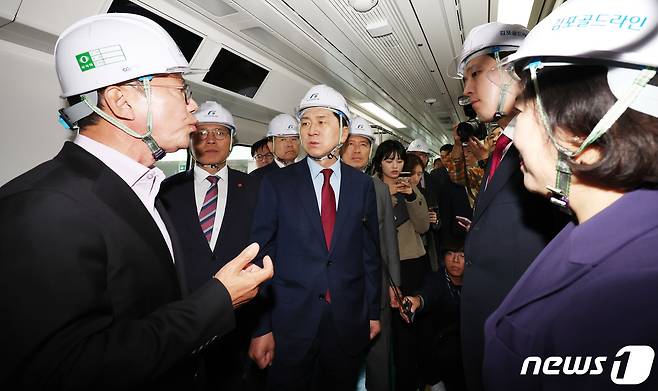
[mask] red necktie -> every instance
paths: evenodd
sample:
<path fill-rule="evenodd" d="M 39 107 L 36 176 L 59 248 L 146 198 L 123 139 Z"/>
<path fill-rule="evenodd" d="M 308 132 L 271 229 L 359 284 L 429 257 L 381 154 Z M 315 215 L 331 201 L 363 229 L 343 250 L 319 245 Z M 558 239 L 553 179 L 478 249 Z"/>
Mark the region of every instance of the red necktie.
<path fill-rule="evenodd" d="M 324 169 L 321 171 L 324 176 L 324 180 L 321 193 L 321 218 L 327 249 L 330 249 L 332 237 L 336 216 L 336 208 L 335 195 L 330 183 L 330 178 L 333 172 L 331 169 Z M 325 299 L 327 303 L 331 303 L 331 297 L 328 287 L 325 293 Z"/>
<path fill-rule="evenodd" d="M 322 186 L 321 199 L 321 219 L 326 243 L 327 249 L 330 249 L 332 236 L 336 217 L 336 208 L 335 195 L 330 183 L 330 178 L 333 172 L 331 169 L 324 169 L 321 171 L 324 176 L 324 181 Z"/>
<path fill-rule="evenodd" d="M 490 167 L 490 171 L 488 177 L 488 182 L 490 182 L 492 178 L 502 159 L 504 151 L 507 146 L 512 140 L 502 133 L 497 140 L 495 146 L 494 151 L 492 155 L 492 162 Z"/>
<path fill-rule="evenodd" d="M 199 213 L 199 218 L 203 233 L 209 244 L 211 240 L 217 206 L 218 194 L 218 187 L 217 183 L 219 178 L 215 176 L 209 176 L 206 178 L 211 184 L 211 185 L 206 194 L 204 200 L 203 205 Z"/>

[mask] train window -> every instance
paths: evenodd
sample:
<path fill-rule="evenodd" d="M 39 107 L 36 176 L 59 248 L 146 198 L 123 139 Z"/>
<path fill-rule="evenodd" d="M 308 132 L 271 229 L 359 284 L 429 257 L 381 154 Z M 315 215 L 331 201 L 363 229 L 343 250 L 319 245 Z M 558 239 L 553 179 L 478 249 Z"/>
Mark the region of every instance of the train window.
<path fill-rule="evenodd" d="M 235 145 L 228 158 L 227 164 L 230 168 L 247 173 L 255 169 L 255 161 L 251 155 L 251 147 L 247 145 Z"/>
<path fill-rule="evenodd" d="M 140 6 L 127 0 L 114 0 L 107 11 L 109 13 L 127 13 L 140 15 L 148 18 L 154 21 L 164 28 L 172 37 L 189 63 L 200 45 L 203 38 L 200 36 Z"/>
<path fill-rule="evenodd" d="M 231 91 L 250 98 L 253 98 L 269 72 L 268 70 L 257 65 L 223 48 L 220 51 L 203 80 L 203 81 L 224 89 Z"/>
<path fill-rule="evenodd" d="M 163 171 L 167 177 L 171 176 L 178 173 L 186 170 L 188 166 L 188 162 L 189 158 L 187 150 L 183 149 L 184 150 L 179 150 L 173 153 L 168 153 L 162 160 L 158 161 L 155 165 Z"/>
<path fill-rule="evenodd" d="M 167 177 L 171 176 L 180 172 L 186 171 L 192 163 L 187 150 L 180 150 L 173 153 L 169 153 L 161 160 L 156 162 L 156 166 L 162 170 Z M 255 162 L 250 153 L 251 149 L 249 145 L 238 144 L 233 147 L 232 151 L 227 160 L 227 165 L 231 168 L 246 173 L 253 171 L 256 167 Z"/>

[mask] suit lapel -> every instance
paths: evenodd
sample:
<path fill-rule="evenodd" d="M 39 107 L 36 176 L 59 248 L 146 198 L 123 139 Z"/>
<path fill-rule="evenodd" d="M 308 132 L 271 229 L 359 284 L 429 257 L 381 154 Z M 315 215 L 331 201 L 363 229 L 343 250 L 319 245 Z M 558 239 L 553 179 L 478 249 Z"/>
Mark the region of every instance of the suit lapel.
<path fill-rule="evenodd" d="M 331 246 L 331 252 L 335 247 L 336 243 L 340 240 L 339 235 L 345 231 L 337 228 L 340 227 L 345 227 L 355 200 L 354 201 L 355 196 L 347 196 L 349 191 L 342 191 L 343 197 L 339 196 L 339 200 L 334 228 L 332 235 Z M 353 173 L 350 167 L 341 162 L 341 182 L 340 189 L 353 189 Z"/>
<path fill-rule="evenodd" d="M 175 262 L 174 262 L 176 269 L 180 288 L 182 296 L 186 297 L 189 292 L 187 287 L 187 283 L 184 263 L 184 254 L 182 253 L 180 243 L 175 226 L 159 199 L 156 199 L 155 206 L 163 221 L 171 238 Z"/>
<path fill-rule="evenodd" d="M 495 196 L 506 184 L 519 166 L 519 159 L 518 152 L 514 146 L 512 145 L 506 153 L 489 184 L 487 185 L 485 191 L 486 180 L 490 170 L 491 160 L 489 161 L 481 187 L 475 209 L 473 219 L 473 224 L 477 222 L 487 208 L 495 197 Z"/>
<path fill-rule="evenodd" d="M 302 207 L 304 210 L 309 220 L 310 224 L 320 237 L 323 244 L 325 243 L 324 234 L 320 213 L 310 172 L 306 158 L 293 166 L 288 167 L 287 169 L 295 169 L 296 181 L 299 187 L 297 194 L 300 199 Z M 326 250 L 326 244 L 324 247 Z"/>
<path fill-rule="evenodd" d="M 160 261 L 165 263 L 169 266 L 174 264 L 167 245 L 158 227 L 150 214 L 134 192 L 120 177 L 106 166 L 103 165 L 104 169 L 102 169 L 96 181 L 94 191 L 99 199 L 104 203 L 117 215 L 127 223 L 142 240 L 145 246 L 151 247 Z"/>
<path fill-rule="evenodd" d="M 240 219 L 240 212 L 245 209 L 240 207 L 242 200 L 242 192 L 246 185 L 232 173 L 233 170 L 229 168 L 227 175 L 227 191 L 226 204 L 224 210 L 224 215 L 218 235 L 218 239 L 213 250 L 215 254 L 218 252 L 218 246 L 220 242 L 230 236 L 230 226 L 231 222 L 236 221 Z"/>

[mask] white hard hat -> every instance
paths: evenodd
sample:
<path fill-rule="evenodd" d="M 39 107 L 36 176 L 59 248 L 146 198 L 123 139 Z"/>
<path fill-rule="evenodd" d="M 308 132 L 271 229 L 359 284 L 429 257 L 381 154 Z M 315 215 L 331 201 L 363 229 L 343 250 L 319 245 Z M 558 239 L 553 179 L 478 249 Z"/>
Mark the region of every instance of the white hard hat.
<path fill-rule="evenodd" d="M 113 13 L 96 15 L 85 18 L 73 24 L 60 35 L 55 46 L 56 70 L 64 98 L 74 96 L 126 81 L 149 75 L 172 73 L 184 73 L 189 71 L 189 64 L 174 41 L 164 29 L 155 22 L 142 16 L 130 14 Z"/>
<path fill-rule="evenodd" d="M 352 119 L 349 128 L 349 135 L 361 136 L 366 138 L 370 140 L 371 144 L 375 142 L 375 138 L 370 123 L 362 117 L 356 117 Z"/>
<path fill-rule="evenodd" d="M 269 122 L 266 137 L 274 137 L 299 136 L 299 124 L 297 120 L 290 115 L 286 114 L 280 114 L 276 116 Z"/>
<path fill-rule="evenodd" d="M 215 123 L 223 125 L 230 129 L 234 136 L 237 131 L 233 117 L 229 111 L 215 101 L 207 101 L 202 103 L 194 114 L 199 123 Z"/>
<path fill-rule="evenodd" d="M 409 145 L 407 149 L 407 152 L 419 152 L 429 154 L 430 152 L 429 148 L 425 141 L 421 139 L 417 138 L 412 141 Z"/>
<path fill-rule="evenodd" d="M 569 0 L 534 27 L 519 50 L 504 60 L 503 64 L 513 64 L 522 61 L 533 62 L 539 59 L 544 66 L 555 66 L 572 65 L 576 63 L 599 64 L 609 66 L 608 83 L 614 95 L 619 99 L 625 94 L 643 67 L 658 68 L 658 2 L 654 0 L 621 1 L 617 0 Z M 634 109 L 658 117 L 658 87 L 647 85 L 638 97 L 628 106 Z"/>
<path fill-rule="evenodd" d="M 636 0 L 630 1 L 608 0 L 570 0 L 551 13 L 532 30 L 519 50 L 507 58 L 504 63 L 515 62 L 521 59 L 538 57 L 595 59 L 604 61 L 658 67 L 658 38 L 656 34 L 658 27 L 658 2 L 654 0 Z"/>
<path fill-rule="evenodd" d="M 498 22 L 491 22 L 474 27 L 467 36 L 462 48 L 461 54 L 455 58 L 449 70 L 449 76 L 456 78 L 462 78 L 464 69 L 469 61 L 473 58 L 483 54 L 498 52 L 505 52 L 516 51 L 519 47 L 528 33 L 528 29 L 522 25 L 514 24 L 506 24 Z"/>
<path fill-rule="evenodd" d="M 323 85 L 315 85 L 304 96 L 296 112 L 297 118 L 301 118 L 303 111 L 309 108 L 318 107 L 326 108 L 343 115 L 349 123 L 350 118 L 349 111 L 345 98 L 338 92 L 329 86 Z"/>

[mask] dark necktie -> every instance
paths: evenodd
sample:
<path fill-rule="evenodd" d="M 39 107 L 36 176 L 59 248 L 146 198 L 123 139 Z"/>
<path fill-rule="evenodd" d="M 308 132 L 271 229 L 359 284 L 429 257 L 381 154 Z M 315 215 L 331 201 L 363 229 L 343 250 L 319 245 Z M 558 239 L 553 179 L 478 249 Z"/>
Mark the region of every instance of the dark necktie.
<path fill-rule="evenodd" d="M 203 203 L 203 205 L 199 213 L 199 219 L 203 233 L 209 243 L 211 241 L 216 212 L 218 196 L 218 188 L 217 183 L 219 178 L 215 176 L 209 176 L 206 178 L 211 184 L 211 185 L 206 194 Z"/>
<path fill-rule="evenodd" d="M 327 249 L 329 250 L 331 246 L 331 243 L 336 216 L 336 208 L 335 195 L 330 183 L 330 178 L 333 172 L 331 169 L 324 169 L 321 171 L 324 176 L 324 180 L 321 193 L 321 218 Z M 328 287 L 325 293 L 325 300 L 329 303 L 332 301 Z"/>
<path fill-rule="evenodd" d="M 502 159 L 504 151 L 507 146 L 512 140 L 502 133 L 497 140 L 495 146 L 494 151 L 492 155 L 492 160 L 488 177 L 488 182 L 490 182 L 492 178 Z"/>

